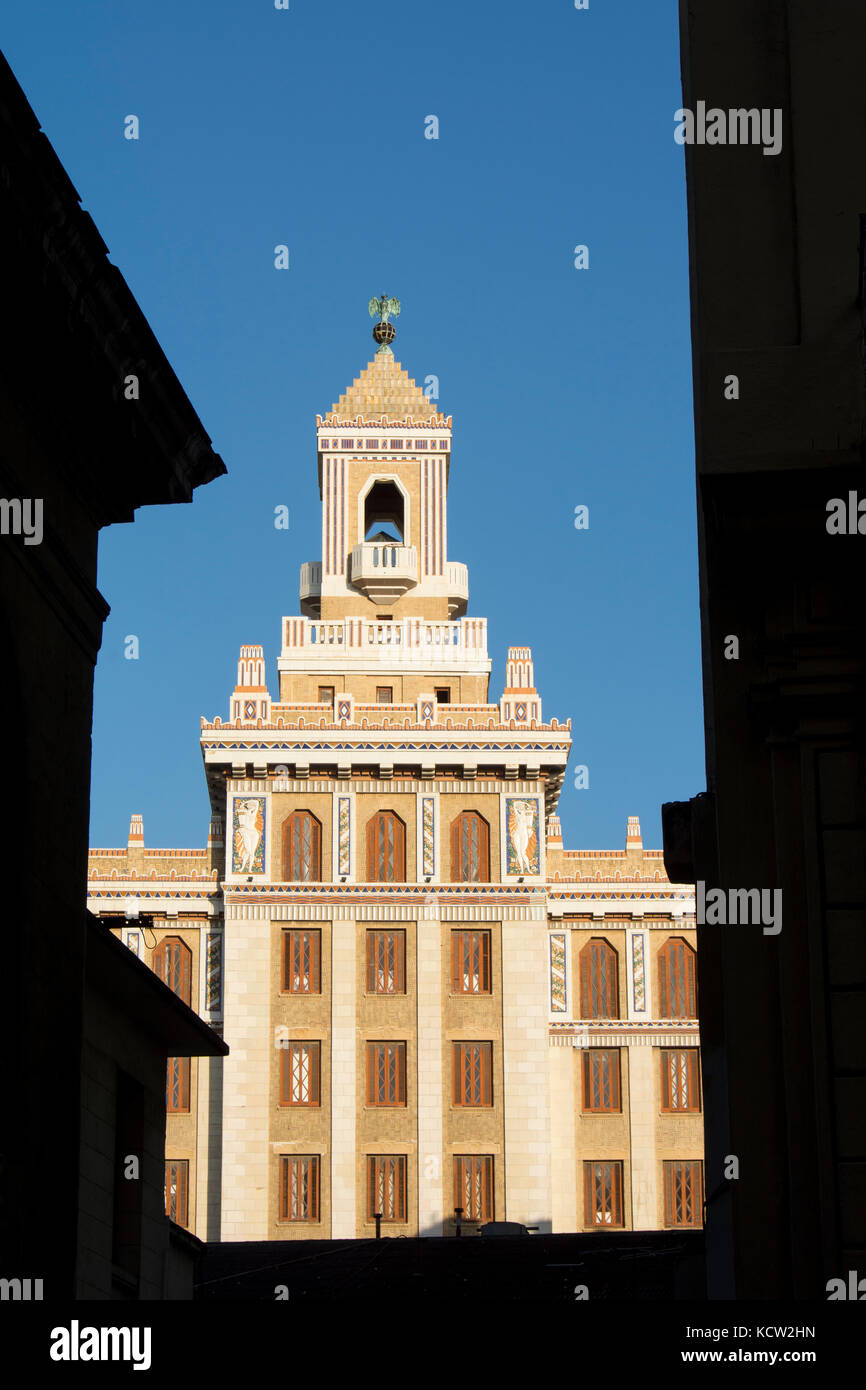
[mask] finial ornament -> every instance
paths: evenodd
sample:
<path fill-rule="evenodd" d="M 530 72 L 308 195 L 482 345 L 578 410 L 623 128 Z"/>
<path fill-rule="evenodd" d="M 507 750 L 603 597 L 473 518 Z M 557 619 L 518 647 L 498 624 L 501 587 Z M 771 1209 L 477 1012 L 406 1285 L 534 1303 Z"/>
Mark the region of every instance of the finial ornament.
<path fill-rule="evenodd" d="M 373 336 L 378 345 L 378 353 L 393 355 L 390 346 L 396 335 L 396 330 L 394 325 L 388 321 L 391 314 L 395 317 L 400 314 L 400 303 L 398 299 L 383 294 L 380 298 L 372 297 L 369 303 L 369 313 L 371 317 L 379 316 L 379 320 L 373 328 Z"/>

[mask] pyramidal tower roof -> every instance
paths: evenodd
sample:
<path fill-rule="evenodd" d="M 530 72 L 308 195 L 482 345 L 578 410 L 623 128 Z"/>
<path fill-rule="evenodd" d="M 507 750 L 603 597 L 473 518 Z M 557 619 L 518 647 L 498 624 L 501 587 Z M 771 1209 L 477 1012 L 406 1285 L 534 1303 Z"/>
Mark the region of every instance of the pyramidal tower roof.
<path fill-rule="evenodd" d="M 416 422 L 444 426 L 448 423 L 435 404 L 414 381 L 389 350 L 378 352 L 325 416 L 324 424 L 349 421 L 370 423 L 382 421 L 384 416 L 392 424 Z"/>

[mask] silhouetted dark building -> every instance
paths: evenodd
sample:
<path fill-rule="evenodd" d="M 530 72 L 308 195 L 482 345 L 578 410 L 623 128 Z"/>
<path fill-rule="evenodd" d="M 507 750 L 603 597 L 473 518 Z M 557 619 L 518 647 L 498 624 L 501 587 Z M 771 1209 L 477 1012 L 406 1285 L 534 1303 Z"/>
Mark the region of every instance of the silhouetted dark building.
<path fill-rule="evenodd" d="M 164 1095 L 164 1059 L 183 1035 L 188 1053 L 226 1051 L 222 1043 L 176 999 L 154 1003 L 152 974 L 87 919 L 84 908 L 88 834 L 93 672 L 108 606 L 96 587 L 98 531 L 112 522 L 130 521 L 141 504 L 191 501 L 193 490 L 226 471 L 92 222 L 4 60 L 0 56 L 0 268 L 3 316 L 0 410 L 0 637 L 8 868 L 4 892 L 4 1069 L 7 1080 L 0 1194 L 0 1276 L 43 1279 L 44 1298 L 70 1297 L 77 1288 L 106 1289 L 105 1271 L 91 1262 L 76 1273 L 80 1193 L 88 1211 L 100 1220 L 119 1177 L 113 1151 L 117 1132 L 143 1134 L 151 1185 L 155 1163 L 152 1097 L 135 1091 L 141 1085 Z M 112 1085 L 87 1070 L 110 1055 L 116 1059 Z M 140 1269 L 142 1293 L 159 1294 L 146 1260 Z M 90 1255 L 105 1247 L 91 1230 Z M 142 1219 L 155 1217 L 142 1191 Z M 129 1237 L 129 1213 L 114 1212 Z M 85 1196 L 88 1177 L 104 1194 Z M 140 1239 L 155 1239 L 145 1220 Z M 135 1293 L 128 1279 L 119 1293 Z M 92 1125 L 94 1100 L 102 1110 Z M 94 1098 L 97 1083 L 109 1092 Z"/>
<path fill-rule="evenodd" d="M 686 144 L 694 362 L 700 574 L 708 791 L 664 809 L 665 863 L 671 879 L 698 882 L 699 977 L 706 1123 L 708 1284 L 710 1297 L 826 1297 L 826 1281 L 866 1267 L 866 823 L 863 584 L 866 516 L 857 530 L 857 499 L 866 496 L 864 465 L 864 215 L 866 211 L 866 9 L 858 2 L 813 5 L 802 0 L 741 0 L 698 4 L 681 0 L 683 108 L 695 114 L 695 144 Z M 725 890 L 726 924 L 700 925 L 701 884 Z M 853 531 L 833 533 L 834 498 L 855 516 Z M 755 922 L 755 900 L 736 890 L 769 890 Z"/>

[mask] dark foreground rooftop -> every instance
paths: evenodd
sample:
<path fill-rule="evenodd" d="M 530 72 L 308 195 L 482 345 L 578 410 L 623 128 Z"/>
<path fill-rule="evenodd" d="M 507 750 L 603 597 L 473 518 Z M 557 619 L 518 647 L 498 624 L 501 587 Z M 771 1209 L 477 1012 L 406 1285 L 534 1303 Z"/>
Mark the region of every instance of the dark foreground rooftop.
<path fill-rule="evenodd" d="M 383 1297 L 413 1302 L 424 1299 L 460 1302 L 484 1299 L 527 1301 L 575 1301 L 580 1295 L 595 1300 L 703 1300 L 706 1296 L 704 1277 L 704 1239 L 702 1231 L 684 1232 L 590 1233 L 515 1237 L 403 1238 L 372 1240 L 223 1243 L 207 1245 L 198 1270 L 195 1297 L 201 1300 L 270 1300 L 287 1296 L 292 1301 L 362 1300 Z"/>

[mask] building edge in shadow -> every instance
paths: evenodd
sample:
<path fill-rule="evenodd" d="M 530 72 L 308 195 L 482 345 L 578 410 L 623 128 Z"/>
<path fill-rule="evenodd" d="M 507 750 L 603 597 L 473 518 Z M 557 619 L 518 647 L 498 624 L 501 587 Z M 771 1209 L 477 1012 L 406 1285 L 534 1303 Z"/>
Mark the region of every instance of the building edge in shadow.
<path fill-rule="evenodd" d="M 223 1054 L 226 1046 L 179 1001 L 163 1002 L 160 1021 L 141 1013 L 153 1007 L 153 976 L 142 963 L 124 957 L 84 909 L 88 837 L 93 675 L 108 606 L 96 587 L 98 530 L 131 519 L 141 505 L 192 501 L 193 491 L 226 471 L 136 303 L 4 59 L 0 56 L 0 262 L 4 311 L 3 368 L 0 374 L 0 639 L 3 655 L 2 711 L 7 737 L 5 771 L 17 852 L 4 895 L 7 1072 L 14 1102 L 5 1107 L 0 1180 L 0 1275 L 13 1280 L 41 1279 L 45 1298 L 161 1296 L 159 1280 L 146 1272 L 146 1254 L 168 1249 L 168 1222 L 152 1203 L 164 1133 L 164 1060 L 182 1036 L 190 1053 Z M 148 1176 L 142 1188 L 139 1237 L 144 1243 L 138 1280 L 119 1288 L 111 1266 L 118 1177 L 114 1144 L 125 1115 L 135 1129 L 136 1106 L 143 1112 L 138 1132 Z M 138 1074 L 122 1079 L 123 1058 L 135 1054 Z M 86 1272 L 76 1254 L 88 1224 Z M 191 1245 L 183 1236 L 173 1240 L 176 1253 Z M 125 989 L 127 1009 L 116 1003 Z"/>
<path fill-rule="evenodd" d="M 866 93 L 862 82 L 866 13 L 856 4 L 822 8 L 784 0 L 680 1 L 683 108 L 779 114 L 782 144 L 775 154 L 754 144 L 686 144 L 707 792 L 663 808 L 665 863 L 670 878 L 724 890 L 781 890 L 782 929 L 773 935 L 754 922 L 697 924 L 706 1128 L 708 1289 L 710 1298 L 826 1298 L 828 1280 L 866 1269 L 866 1056 L 862 1021 L 866 1010 L 866 743 L 862 528 L 858 528 L 858 498 L 864 495 L 864 234 L 866 171 L 856 133 L 866 129 Z M 842 510 L 855 520 L 842 528 L 832 518 Z"/>

